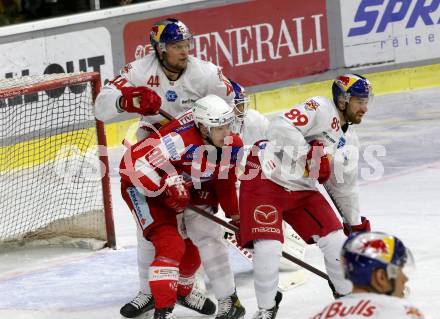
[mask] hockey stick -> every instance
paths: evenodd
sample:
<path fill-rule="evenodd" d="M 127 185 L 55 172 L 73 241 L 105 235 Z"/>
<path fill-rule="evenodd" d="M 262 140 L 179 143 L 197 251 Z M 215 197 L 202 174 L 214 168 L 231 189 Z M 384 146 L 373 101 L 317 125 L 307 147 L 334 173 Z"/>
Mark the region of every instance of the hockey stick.
<path fill-rule="evenodd" d="M 233 231 L 235 233 L 239 233 L 239 228 L 204 210 L 199 208 L 192 205 L 188 205 L 188 207 L 197 213 L 219 224 L 228 229 Z M 282 254 L 283 257 L 292 262 L 317 275 L 326 280 L 329 281 L 329 278 L 327 274 L 305 262 L 283 251 Z M 164 110 L 160 110 L 159 113 L 164 117 L 169 120 L 174 120 L 173 116 Z"/>
<path fill-rule="evenodd" d="M 188 207 L 193 210 L 197 213 L 219 224 L 228 229 L 233 231 L 235 233 L 239 233 L 239 228 L 225 221 L 218 217 L 195 206 L 189 205 Z M 314 267 L 307 263 L 283 251 L 282 256 L 292 262 L 293 262 L 307 270 L 321 277 L 326 280 L 330 280 L 327 274 Z"/>

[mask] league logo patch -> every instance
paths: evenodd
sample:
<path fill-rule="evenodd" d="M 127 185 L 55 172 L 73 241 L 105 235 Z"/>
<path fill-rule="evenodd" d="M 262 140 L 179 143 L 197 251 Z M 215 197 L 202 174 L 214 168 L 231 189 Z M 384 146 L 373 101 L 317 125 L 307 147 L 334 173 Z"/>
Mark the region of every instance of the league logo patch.
<path fill-rule="evenodd" d="M 338 142 L 337 149 L 342 148 L 344 145 L 345 147 L 346 141 L 347 140 L 343 137 L 340 137 L 340 138 Z"/>
<path fill-rule="evenodd" d="M 177 98 L 178 97 L 176 92 L 171 90 L 168 90 L 166 93 L 166 100 L 170 102 L 175 102 Z"/>
<path fill-rule="evenodd" d="M 270 205 L 260 205 L 255 208 L 254 213 L 254 220 L 258 223 L 264 225 L 272 225 L 277 223 L 278 219 L 278 212 L 276 208 L 274 206 Z"/>

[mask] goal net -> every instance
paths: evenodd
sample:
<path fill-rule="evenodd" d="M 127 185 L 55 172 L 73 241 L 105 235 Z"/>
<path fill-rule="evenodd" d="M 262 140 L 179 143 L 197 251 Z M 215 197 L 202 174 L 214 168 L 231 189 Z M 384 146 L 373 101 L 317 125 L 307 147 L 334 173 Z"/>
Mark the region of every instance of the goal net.
<path fill-rule="evenodd" d="M 51 244 L 61 244 L 77 242 L 82 243 L 93 242 L 92 247 L 115 246 L 115 238 L 112 214 L 105 137 L 103 124 L 94 118 L 93 104 L 100 87 L 100 78 L 97 72 L 90 73 L 52 74 L 0 80 L 0 247 L 4 246 L 37 242 Z"/>

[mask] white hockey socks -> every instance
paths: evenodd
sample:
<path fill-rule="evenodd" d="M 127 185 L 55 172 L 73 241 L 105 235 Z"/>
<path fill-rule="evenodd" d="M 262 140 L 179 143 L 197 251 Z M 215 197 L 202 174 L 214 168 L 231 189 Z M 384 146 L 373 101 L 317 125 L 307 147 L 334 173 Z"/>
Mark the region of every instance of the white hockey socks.
<path fill-rule="evenodd" d="M 352 289 L 352 283 L 345 279 L 341 265 L 340 256 L 340 252 L 343 244 L 346 238 L 342 230 L 338 230 L 331 233 L 323 237 L 318 239 L 317 244 L 321 250 L 324 255 L 324 259 L 327 273 L 337 292 L 341 295 L 345 295 L 350 293 Z"/>
<path fill-rule="evenodd" d="M 264 309 L 270 309 L 275 306 L 275 297 L 277 292 L 279 277 L 279 268 L 282 251 L 282 242 L 275 240 L 258 240 L 254 242 L 254 253 L 253 258 L 254 284 L 258 307 Z"/>
<path fill-rule="evenodd" d="M 155 255 L 155 249 L 152 243 L 146 240 L 143 236 L 142 232 L 138 228 L 137 233 L 137 255 L 138 269 L 139 279 L 140 291 L 145 294 L 151 294 L 149 283 L 149 269 L 151 264 L 154 259 Z"/>
<path fill-rule="evenodd" d="M 235 291 L 235 286 L 234 275 L 229 260 L 229 255 L 228 246 L 223 238 L 224 230 L 220 225 L 198 214 L 190 209 L 186 209 L 184 213 L 184 219 L 188 236 L 198 248 L 204 270 L 211 284 L 215 296 L 218 300 L 231 296 Z"/>

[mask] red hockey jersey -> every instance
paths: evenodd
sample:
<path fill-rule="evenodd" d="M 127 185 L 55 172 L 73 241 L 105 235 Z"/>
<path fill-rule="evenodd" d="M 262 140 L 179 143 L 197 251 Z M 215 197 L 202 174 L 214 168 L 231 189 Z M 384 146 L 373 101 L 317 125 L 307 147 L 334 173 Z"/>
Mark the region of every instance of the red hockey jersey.
<path fill-rule="evenodd" d="M 169 123 L 169 124 L 130 147 L 125 153 L 120 163 L 120 174 L 122 179 L 136 186 L 139 191 L 148 197 L 158 197 L 165 189 L 161 179 L 165 174 L 171 176 L 179 174 L 183 176 L 185 180 L 192 182 L 190 203 L 194 205 L 208 205 L 215 208 L 219 203 L 227 216 L 239 214 L 236 188 L 235 184 L 237 180 L 236 169 L 238 158 L 242 153 L 243 143 L 237 135 L 231 135 L 224 147 L 220 148 L 204 144 L 192 118 L 192 113 L 188 111 Z"/>

